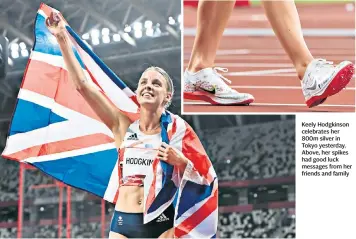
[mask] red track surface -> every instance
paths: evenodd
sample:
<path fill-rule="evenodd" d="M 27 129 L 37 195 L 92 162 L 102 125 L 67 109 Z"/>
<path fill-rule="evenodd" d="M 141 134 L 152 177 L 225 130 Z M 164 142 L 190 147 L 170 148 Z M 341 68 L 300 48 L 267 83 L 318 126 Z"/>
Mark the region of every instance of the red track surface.
<path fill-rule="evenodd" d="M 241 92 L 251 93 L 255 98 L 255 102 L 248 106 L 216 106 L 208 105 L 203 102 L 186 100 L 183 106 L 184 113 L 201 112 L 219 112 L 223 113 L 246 112 L 308 112 L 312 111 L 321 112 L 355 112 L 355 78 L 351 80 L 346 89 L 338 94 L 328 98 L 324 104 L 310 109 L 306 107 L 300 84 L 290 60 L 285 53 L 276 37 L 223 36 L 216 60 L 216 66 L 229 68 L 229 73 L 223 75 L 232 81 L 231 86 Z M 303 5 L 297 5 L 303 28 L 336 28 L 355 29 L 354 11 L 348 12 L 345 8 L 345 4 L 327 4 L 323 5 L 317 4 L 307 4 Z M 338 63 L 343 60 L 355 61 L 355 37 L 305 37 L 308 46 L 315 58 L 322 58 Z M 249 8 L 236 8 L 231 16 L 227 28 L 249 29 L 254 28 L 271 28 L 265 17 L 262 7 L 251 7 Z M 196 20 L 196 9 L 189 7 L 184 7 L 184 28 L 195 28 Z M 184 69 L 188 63 L 193 43 L 194 37 L 184 36 Z M 260 73 L 267 70 L 276 70 L 274 74 Z M 241 75 L 241 72 L 251 72 L 247 75 Z M 250 71 L 259 71 L 257 75 Z M 279 72 L 285 70 L 288 72 Z"/>

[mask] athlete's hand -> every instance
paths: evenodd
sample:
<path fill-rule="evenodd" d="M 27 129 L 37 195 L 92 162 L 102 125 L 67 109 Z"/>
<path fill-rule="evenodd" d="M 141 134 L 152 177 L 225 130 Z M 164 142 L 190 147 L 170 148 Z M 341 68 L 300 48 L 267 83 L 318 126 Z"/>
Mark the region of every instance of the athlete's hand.
<path fill-rule="evenodd" d="M 177 167 L 183 172 L 188 162 L 188 159 L 181 153 L 173 147 L 163 142 L 158 150 L 158 158 L 163 161 L 167 162 L 167 163 Z"/>
<path fill-rule="evenodd" d="M 55 36 L 66 31 L 65 24 L 64 20 L 60 18 L 62 17 L 57 13 L 52 12 L 50 16 L 46 20 L 46 25 L 50 32 Z"/>

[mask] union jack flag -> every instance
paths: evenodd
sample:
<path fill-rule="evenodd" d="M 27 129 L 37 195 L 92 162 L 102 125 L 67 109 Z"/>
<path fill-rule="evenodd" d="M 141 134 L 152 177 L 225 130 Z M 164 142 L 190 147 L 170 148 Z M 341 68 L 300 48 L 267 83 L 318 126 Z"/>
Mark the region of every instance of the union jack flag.
<path fill-rule="evenodd" d="M 98 117 L 75 88 L 73 82 L 69 79 L 62 55 L 56 40 L 48 30 L 45 21 L 52 12 L 60 12 L 42 3 L 35 19 L 35 42 L 27 65 L 10 128 L 3 157 L 32 165 L 45 173 L 66 184 L 94 194 L 112 203 L 116 202 L 119 185 L 118 170 L 118 156 L 112 133 Z M 184 154 L 190 160 L 183 174 L 172 166 L 155 158 L 152 167 L 153 173 L 146 177 L 144 183 L 144 222 L 146 223 L 156 218 L 172 203 L 175 207 L 175 216 L 174 220 L 175 236 L 179 238 L 211 238 L 216 237 L 218 208 L 218 181 L 213 167 L 202 145 L 194 131 L 182 118 L 167 111 L 161 116 L 162 132 L 162 139 Z M 73 50 L 85 73 L 88 80 L 121 111 L 133 121 L 139 118 L 139 110 L 135 94 L 102 62 L 79 36 L 67 25 L 66 27 L 73 46 Z"/>

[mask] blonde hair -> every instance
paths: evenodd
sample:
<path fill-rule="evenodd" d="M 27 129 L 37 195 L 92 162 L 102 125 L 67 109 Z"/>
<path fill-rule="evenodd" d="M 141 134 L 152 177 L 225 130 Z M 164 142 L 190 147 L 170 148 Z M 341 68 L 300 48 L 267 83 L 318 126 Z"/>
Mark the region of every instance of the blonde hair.
<path fill-rule="evenodd" d="M 166 109 L 171 105 L 172 97 L 173 99 L 174 90 L 174 86 L 173 82 L 171 78 L 166 71 L 159 67 L 155 66 L 149 66 L 143 73 L 143 74 L 148 71 L 151 70 L 153 70 L 159 73 L 166 79 L 168 87 L 167 89 L 171 94 L 171 99 L 170 101 L 166 103 L 165 107 Z"/>

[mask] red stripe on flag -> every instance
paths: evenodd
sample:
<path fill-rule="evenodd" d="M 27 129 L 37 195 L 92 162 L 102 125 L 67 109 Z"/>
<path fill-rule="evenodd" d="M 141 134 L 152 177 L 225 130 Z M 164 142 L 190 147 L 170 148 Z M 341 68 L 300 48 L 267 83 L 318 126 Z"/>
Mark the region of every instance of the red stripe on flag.
<path fill-rule="evenodd" d="M 132 95 L 134 96 L 130 96 L 129 98 L 134 101 L 137 106 L 140 107 L 139 103 L 138 103 L 136 95 Z"/>
<path fill-rule="evenodd" d="M 84 136 L 66 140 L 59 141 L 51 143 L 36 146 L 28 148 L 7 156 L 19 160 L 23 160 L 27 158 L 52 154 L 70 151 L 88 147 L 114 142 L 114 140 L 106 135 L 102 134 L 94 134 L 92 135 Z"/>
<path fill-rule="evenodd" d="M 146 215 L 147 213 L 149 208 L 153 202 L 155 198 L 156 195 L 155 194 L 156 183 L 157 167 L 160 162 L 160 160 L 156 158 L 153 163 L 152 166 L 154 174 L 154 177 L 151 185 L 149 190 L 146 202 Z"/>
<path fill-rule="evenodd" d="M 177 128 L 177 121 L 174 117 L 172 120 L 173 120 L 172 128 L 168 133 L 168 137 L 170 141 L 172 137 L 176 132 Z"/>
<path fill-rule="evenodd" d="M 94 83 L 94 84 L 98 86 L 103 93 L 104 91 L 95 78 L 92 74 L 90 70 L 85 66 L 88 73 L 91 78 L 91 79 Z"/>
<path fill-rule="evenodd" d="M 209 168 L 211 167 L 211 163 L 201 143 L 198 138 L 198 137 L 189 125 L 185 122 L 186 127 L 186 131 L 184 136 L 183 139 L 182 151 L 185 156 L 189 159 L 190 159 L 193 164 L 195 169 L 199 172 L 199 174 L 211 181 L 214 179 L 209 174 Z"/>
<path fill-rule="evenodd" d="M 52 98 L 59 104 L 73 110 L 95 119 L 101 121 L 95 113 L 80 94 L 75 88 L 74 84 L 68 77 L 68 73 L 65 69 L 58 67 L 39 61 L 32 59 L 27 70 L 24 82 L 22 88 L 26 89 L 45 96 Z"/>
<path fill-rule="evenodd" d="M 122 171 L 123 169 L 121 164 L 123 161 L 123 157 L 125 149 L 124 148 L 120 148 L 118 151 L 118 161 L 117 165 L 118 169 L 118 182 L 117 182 L 119 187 L 116 192 L 113 200 L 113 203 L 116 204 L 119 195 L 119 191 L 121 184 L 120 186 L 123 177 L 122 175 Z"/>
<path fill-rule="evenodd" d="M 35 60 L 29 59 L 29 63 L 27 67 L 27 72 L 26 70 L 24 80 L 22 83 L 21 88 L 27 89 L 51 98 L 54 98 L 59 80 L 59 77 L 56 75 L 63 75 L 62 70 L 64 74 L 65 70 L 64 69 L 53 66 L 46 63 Z M 41 75 L 44 75 L 45 77 L 40 78 Z M 40 71 L 43 74 L 39 74 Z"/>
<path fill-rule="evenodd" d="M 52 8 L 43 3 L 41 3 L 40 8 L 45 14 L 49 17 L 52 12 L 53 12 Z"/>
<path fill-rule="evenodd" d="M 113 203 L 116 204 L 118 197 L 119 193 L 119 189 L 118 189 L 115 194 L 114 198 Z"/>
<path fill-rule="evenodd" d="M 187 234 L 197 226 L 206 218 L 217 209 L 218 201 L 218 190 L 215 190 L 214 195 L 207 200 L 199 209 L 175 228 L 175 235 L 179 238 Z"/>

